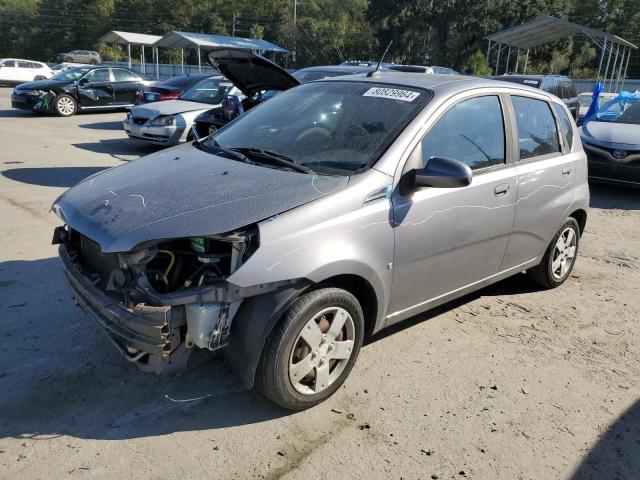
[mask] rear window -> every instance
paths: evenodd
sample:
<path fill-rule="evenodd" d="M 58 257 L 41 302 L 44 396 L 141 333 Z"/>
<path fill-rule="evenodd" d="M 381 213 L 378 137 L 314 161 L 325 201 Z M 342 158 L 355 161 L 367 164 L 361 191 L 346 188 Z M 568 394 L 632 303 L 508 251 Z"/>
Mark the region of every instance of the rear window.
<path fill-rule="evenodd" d="M 511 96 L 513 106 L 517 125 L 520 155 L 521 160 L 559 152 L 560 148 L 555 120 L 551 111 L 549 104 L 545 101 L 527 97 L 515 96 Z"/>
<path fill-rule="evenodd" d="M 202 79 L 204 77 L 184 76 L 178 76 L 180 77 L 175 77 L 162 82 L 159 86 L 176 87 L 184 87 Z"/>

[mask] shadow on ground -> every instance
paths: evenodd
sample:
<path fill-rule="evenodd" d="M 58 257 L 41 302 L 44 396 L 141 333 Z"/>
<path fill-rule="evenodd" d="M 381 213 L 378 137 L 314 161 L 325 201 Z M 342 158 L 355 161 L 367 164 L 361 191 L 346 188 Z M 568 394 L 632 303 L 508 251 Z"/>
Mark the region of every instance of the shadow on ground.
<path fill-rule="evenodd" d="M 75 185 L 87 177 L 108 168 L 106 167 L 44 167 L 42 168 L 17 168 L 5 170 L 1 172 L 2 176 L 12 180 L 28 184 L 50 187 L 70 187 Z"/>
<path fill-rule="evenodd" d="M 599 480 L 603 479 L 622 480 L 640 479 L 640 399 L 611 425 L 594 446 L 571 478 L 571 480 Z"/>
<path fill-rule="evenodd" d="M 121 156 L 125 155 L 130 156 L 143 156 L 158 151 L 161 147 L 155 146 L 132 140 L 128 138 L 123 138 L 119 139 L 107 139 L 89 143 L 81 143 L 71 144 L 77 148 L 97 153 L 101 153 L 108 154 L 113 157 L 122 160 Z"/>
<path fill-rule="evenodd" d="M 0 316 L 2 324 L 3 347 L 0 352 L 0 438 L 8 437 L 44 439 L 60 435 L 96 439 L 125 439 L 153 436 L 182 431 L 214 429 L 260 422 L 288 415 L 256 393 L 245 390 L 221 359 L 210 360 L 207 356 L 192 356 L 189 370 L 181 376 L 166 381 L 141 372 L 121 356 L 91 318 L 82 313 L 72 302 L 57 257 L 33 261 L 12 261 L 0 263 Z"/>
<path fill-rule="evenodd" d="M 38 114 L 30 110 L 16 109 L 9 109 L 7 110 L 0 110 L 0 118 L 42 118 L 46 115 Z"/>
<path fill-rule="evenodd" d="M 605 209 L 632 210 L 640 210 L 640 190 L 626 187 L 616 186 L 600 183 L 590 183 L 590 191 L 591 195 L 590 208 Z"/>
<path fill-rule="evenodd" d="M 123 122 L 120 120 L 116 121 L 106 122 L 100 122 L 83 124 L 79 125 L 80 128 L 98 130 L 109 130 L 114 131 L 123 130 Z"/>

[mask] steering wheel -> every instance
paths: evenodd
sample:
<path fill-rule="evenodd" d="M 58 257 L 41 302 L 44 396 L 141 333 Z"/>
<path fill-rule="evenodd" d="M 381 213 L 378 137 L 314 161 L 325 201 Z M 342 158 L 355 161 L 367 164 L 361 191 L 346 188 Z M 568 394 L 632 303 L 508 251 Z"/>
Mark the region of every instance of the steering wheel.
<path fill-rule="evenodd" d="M 325 128 L 319 126 L 315 126 L 305 130 L 296 136 L 294 141 L 297 143 L 304 140 L 309 141 L 310 137 L 311 138 L 317 137 L 318 140 L 323 140 L 329 138 L 331 134 L 331 132 Z"/>

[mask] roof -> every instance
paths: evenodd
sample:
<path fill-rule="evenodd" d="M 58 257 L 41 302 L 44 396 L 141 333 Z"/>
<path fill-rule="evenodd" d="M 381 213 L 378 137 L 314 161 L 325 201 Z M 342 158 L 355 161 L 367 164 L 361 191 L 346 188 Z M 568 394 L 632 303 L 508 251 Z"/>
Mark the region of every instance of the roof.
<path fill-rule="evenodd" d="M 374 68 L 365 66 L 357 65 L 350 65 L 342 64 L 340 65 L 314 66 L 308 67 L 303 68 L 296 71 L 295 73 L 304 71 L 305 72 L 317 71 L 322 72 L 344 72 L 361 73 L 370 71 Z"/>
<path fill-rule="evenodd" d="M 531 48 L 569 36 L 585 35 L 593 40 L 597 39 L 619 44 L 631 48 L 637 49 L 638 47 L 623 39 L 612 34 L 554 17 L 550 16 L 543 16 L 514 27 L 509 28 L 493 34 L 486 36 L 485 39 L 524 50 Z"/>
<path fill-rule="evenodd" d="M 205 50 L 215 48 L 226 47 L 265 52 L 274 52 L 287 53 L 289 51 L 265 40 L 236 37 L 198 33 L 172 31 L 156 41 L 154 46 L 168 48 L 190 48 L 199 47 Z"/>
<path fill-rule="evenodd" d="M 163 37 L 160 36 L 137 33 L 118 31 L 111 31 L 98 39 L 97 43 L 103 42 L 107 43 L 128 44 L 142 45 L 151 46 Z"/>

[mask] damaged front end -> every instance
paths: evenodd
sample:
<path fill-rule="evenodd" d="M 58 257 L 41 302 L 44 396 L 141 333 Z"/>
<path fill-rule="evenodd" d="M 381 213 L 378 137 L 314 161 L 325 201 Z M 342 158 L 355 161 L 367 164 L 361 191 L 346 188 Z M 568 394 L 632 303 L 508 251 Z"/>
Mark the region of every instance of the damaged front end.
<path fill-rule="evenodd" d="M 226 279 L 248 259 L 258 246 L 258 231 L 256 227 L 225 235 L 172 240 L 148 243 L 129 253 L 106 253 L 101 251 L 99 244 L 65 225 L 55 230 L 53 243 L 58 244 L 65 274 L 77 304 L 97 319 L 110 338 L 128 360 L 135 363 L 143 370 L 162 375 L 178 372 L 184 368 L 193 349 L 198 348 L 215 351 L 228 344 L 233 319 L 244 298 L 279 286 L 262 285 L 255 289 L 236 287 Z"/>

